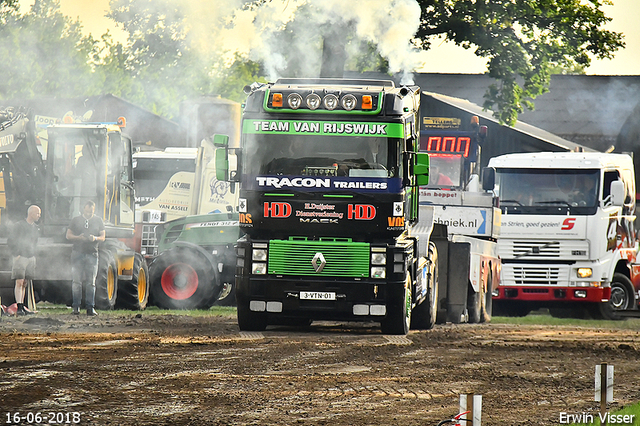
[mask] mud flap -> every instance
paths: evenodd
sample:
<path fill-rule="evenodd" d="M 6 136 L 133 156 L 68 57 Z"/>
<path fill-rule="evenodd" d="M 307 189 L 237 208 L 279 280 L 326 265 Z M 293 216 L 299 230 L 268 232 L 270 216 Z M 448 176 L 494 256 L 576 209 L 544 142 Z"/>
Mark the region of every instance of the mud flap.
<path fill-rule="evenodd" d="M 471 247 L 470 243 L 449 243 L 447 275 L 447 321 L 454 323 L 466 322 L 467 291 L 469 279 L 469 260 Z"/>

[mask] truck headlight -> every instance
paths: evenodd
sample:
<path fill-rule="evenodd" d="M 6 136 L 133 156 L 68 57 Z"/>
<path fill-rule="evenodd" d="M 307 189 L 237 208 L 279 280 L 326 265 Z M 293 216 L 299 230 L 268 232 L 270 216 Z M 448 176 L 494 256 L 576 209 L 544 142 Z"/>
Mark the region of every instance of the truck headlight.
<path fill-rule="evenodd" d="M 252 265 L 252 274 L 261 275 L 263 275 L 267 273 L 267 263 L 255 262 Z"/>
<path fill-rule="evenodd" d="M 374 265 L 386 265 L 386 254 L 384 253 L 377 253 L 373 252 L 375 253 L 371 253 L 371 264 Z"/>
<path fill-rule="evenodd" d="M 379 266 L 375 267 L 371 267 L 371 278 L 377 278 L 382 279 L 386 278 L 386 268 L 384 267 Z"/>
<path fill-rule="evenodd" d="M 580 278 L 587 278 L 592 276 L 592 268 L 578 268 L 577 271 L 577 277 Z"/>
<path fill-rule="evenodd" d="M 354 95 L 348 94 L 344 96 L 343 96 L 341 101 L 342 105 L 342 106 L 345 110 L 350 111 L 354 109 L 357 104 L 357 100 Z"/>
<path fill-rule="evenodd" d="M 324 97 L 323 102 L 324 105 L 327 110 L 334 110 L 338 105 L 338 101 L 339 103 L 337 96 L 336 96 L 332 94 L 329 94 Z"/>
<path fill-rule="evenodd" d="M 314 110 L 318 108 L 320 106 L 321 102 L 321 97 L 314 93 L 310 93 L 306 98 L 306 103 L 309 108 L 309 109 Z"/>
<path fill-rule="evenodd" d="M 265 262 L 267 259 L 267 250 L 265 249 L 253 249 L 252 256 L 252 260 L 254 261 L 258 261 Z"/>
<path fill-rule="evenodd" d="M 302 104 L 302 96 L 297 93 L 293 93 L 289 95 L 288 94 L 287 101 L 290 108 L 295 110 L 299 108 Z"/>

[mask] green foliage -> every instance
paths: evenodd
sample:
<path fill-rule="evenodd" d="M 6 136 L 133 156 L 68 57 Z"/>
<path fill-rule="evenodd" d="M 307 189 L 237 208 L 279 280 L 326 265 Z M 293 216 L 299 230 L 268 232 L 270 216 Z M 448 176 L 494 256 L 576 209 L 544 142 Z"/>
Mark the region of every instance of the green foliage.
<path fill-rule="evenodd" d="M 611 4 L 608 0 L 419 0 L 422 9 L 421 24 L 417 37 L 421 40 L 423 48 L 428 48 L 432 37 L 443 36 L 466 49 L 475 48 L 475 54 L 488 59 L 489 75 L 499 81 L 486 92 L 484 109 L 494 109 L 494 114 L 501 122 L 513 125 L 524 108 L 533 109 L 533 99 L 547 91 L 552 71 L 559 69 L 572 69 L 589 66 L 590 61 L 589 54 L 599 58 L 611 58 L 616 50 L 624 46 L 622 35 L 602 28 L 610 20 L 599 8 L 604 4 Z"/>
<path fill-rule="evenodd" d="M 101 89 L 96 83 L 90 59 L 95 52 L 97 43 L 93 38 L 82 35 L 80 23 L 71 20 L 60 12 L 57 0 L 37 0 L 28 13 L 20 16 L 16 1 L 9 0 L 0 3 L 0 55 L 3 59 L 0 64 L 0 99 L 7 99 L 19 97 L 80 96 L 100 93 Z"/>
<path fill-rule="evenodd" d="M 272 47 L 263 63 L 237 55 L 229 61 L 227 52 L 204 51 L 201 47 L 209 40 L 195 40 L 192 32 L 193 16 L 186 17 L 188 8 L 180 0 L 112 0 L 109 16 L 129 35 L 126 44 L 116 43 L 108 32 L 97 39 L 82 34 L 80 23 L 65 16 L 60 12 L 58 0 L 37 0 L 28 13 L 20 15 L 18 0 L 0 0 L 0 78 L 0 99 L 24 97 L 70 97 L 112 93 L 168 118 L 175 118 L 181 101 L 205 95 L 217 95 L 241 102 L 245 98 L 242 87 L 255 81 L 265 81 L 265 75 L 297 77 L 319 75 L 324 35 L 345 30 L 337 39 L 343 41 L 347 68 L 358 71 L 375 71 L 388 72 L 390 59 L 382 56 L 378 45 L 358 37 L 349 22 L 342 22 L 340 16 L 314 23 L 312 2 L 297 6 L 296 17 L 268 36 Z M 443 37 L 487 59 L 489 75 L 497 80 L 486 92 L 484 106 L 504 123 L 514 124 L 525 108 L 532 109 L 535 98 L 548 90 L 551 74 L 559 72 L 581 72 L 590 64 L 590 57 L 610 58 L 617 49 L 623 46 L 622 35 L 602 29 L 610 19 L 599 9 L 610 0 L 417 0 L 421 8 L 420 24 L 414 44 L 426 50 L 435 38 Z M 244 2 L 244 10 L 255 12 L 272 5 L 270 0 Z M 210 23 L 212 28 L 222 28 L 230 22 L 222 20 Z"/>

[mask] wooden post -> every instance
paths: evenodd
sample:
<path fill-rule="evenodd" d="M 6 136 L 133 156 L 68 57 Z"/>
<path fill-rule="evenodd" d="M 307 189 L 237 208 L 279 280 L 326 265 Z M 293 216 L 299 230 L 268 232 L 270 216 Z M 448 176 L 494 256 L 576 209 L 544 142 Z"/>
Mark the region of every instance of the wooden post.
<path fill-rule="evenodd" d="M 600 412 L 601 418 L 605 418 L 607 407 L 607 403 L 613 402 L 613 382 L 614 366 L 610 366 L 606 363 L 596 365 L 595 386 L 595 398 L 596 402 L 600 402 Z M 601 426 L 606 426 L 606 422 L 602 422 Z"/>
<path fill-rule="evenodd" d="M 603 419 L 606 413 L 607 401 L 607 363 L 601 363 L 600 380 L 601 385 L 600 394 L 600 413 Z M 606 420 L 600 425 L 602 426 L 606 426 Z"/>
<path fill-rule="evenodd" d="M 482 395 L 466 394 L 460 394 L 460 412 L 470 411 L 470 413 L 463 416 L 462 415 L 462 419 L 467 419 L 468 421 L 461 423 L 467 426 L 481 426 Z"/>

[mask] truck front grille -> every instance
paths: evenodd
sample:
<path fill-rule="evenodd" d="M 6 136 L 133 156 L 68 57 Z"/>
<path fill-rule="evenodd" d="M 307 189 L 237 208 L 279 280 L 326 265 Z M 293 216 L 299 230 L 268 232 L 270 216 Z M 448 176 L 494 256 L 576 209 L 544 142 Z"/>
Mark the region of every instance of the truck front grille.
<path fill-rule="evenodd" d="M 542 260 L 551 260 L 555 259 L 564 260 L 587 260 L 589 257 L 589 242 L 585 240 L 561 240 L 557 241 L 551 240 L 516 240 L 502 239 L 498 241 L 498 249 L 499 255 L 503 259 Z"/>
<path fill-rule="evenodd" d="M 506 286 L 511 285 L 566 285 L 569 281 L 569 266 L 521 265 L 503 264 L 502 269 L 502 279 L 501 284 Z"/>
<path fill-rule="evenodd" d="M 294 275 L 328 277 L 369 277 L 370 244 L 366 243 L 352 242 L 347 240 L 319 241 L 295 240 L 271 240 L 269 244 L 268 273 L 280 275 Z M 317 271 L 313 261 L 319 252 L 326 263 L 321 270 Z"/>

